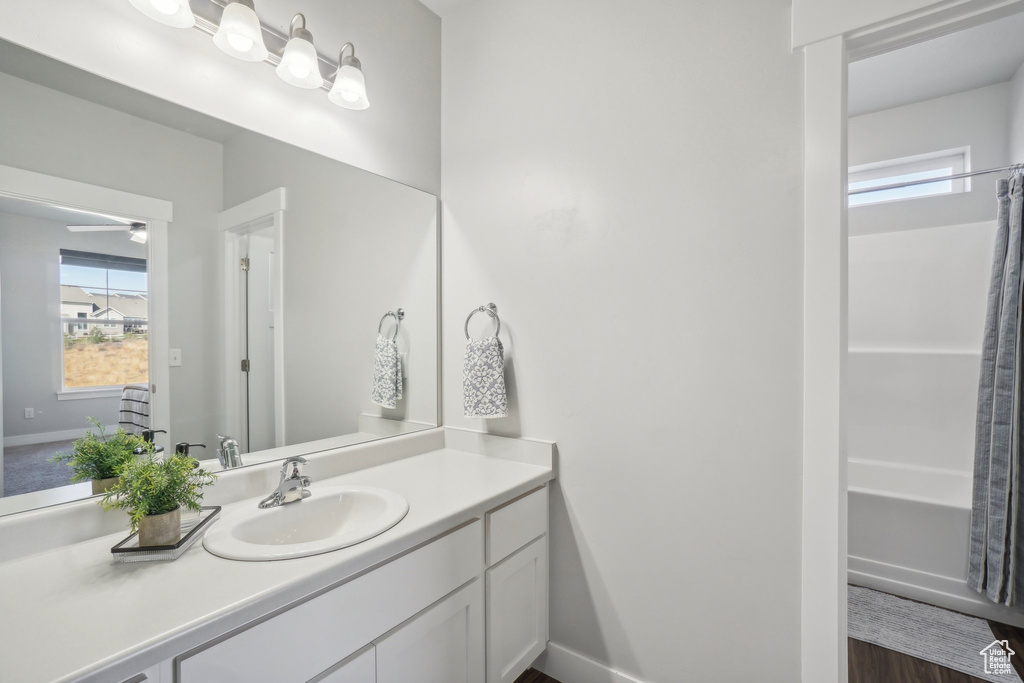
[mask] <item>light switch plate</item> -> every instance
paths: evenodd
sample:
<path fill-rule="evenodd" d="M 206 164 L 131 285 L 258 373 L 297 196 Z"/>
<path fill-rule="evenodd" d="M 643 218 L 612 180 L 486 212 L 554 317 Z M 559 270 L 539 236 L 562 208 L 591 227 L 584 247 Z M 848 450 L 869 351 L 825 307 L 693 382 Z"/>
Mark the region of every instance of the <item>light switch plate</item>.
<path fill-rule="evenodd" d="M 180 367 L 182 364 L 182 354 L 181 349 L 169 349 L 169 367 Z"/>

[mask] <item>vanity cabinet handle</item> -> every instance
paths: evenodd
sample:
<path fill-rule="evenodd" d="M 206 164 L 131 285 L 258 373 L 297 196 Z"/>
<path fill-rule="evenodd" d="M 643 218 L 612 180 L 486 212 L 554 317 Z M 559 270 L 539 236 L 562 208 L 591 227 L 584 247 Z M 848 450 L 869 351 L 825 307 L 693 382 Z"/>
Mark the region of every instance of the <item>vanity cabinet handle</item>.
<path fill-rule="evenodd" d="M 122 682 L 125 683 L 142 683 L 149 680 L 147 674 L 141 673 L 131 678 Z"/>

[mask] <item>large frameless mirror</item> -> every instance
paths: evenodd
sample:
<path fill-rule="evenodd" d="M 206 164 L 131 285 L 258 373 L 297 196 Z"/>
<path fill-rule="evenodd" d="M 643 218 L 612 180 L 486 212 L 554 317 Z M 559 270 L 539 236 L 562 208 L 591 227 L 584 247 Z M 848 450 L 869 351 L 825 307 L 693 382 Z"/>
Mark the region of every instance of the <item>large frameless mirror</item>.
<path fill-rule="evenodd" d="M 74 500 L 104 490 L 100 476 L 68 459 L 88 430 L 102 445 L 115 442 L 118 429 L 151 442 L 164 452 L 185 449 L 210 470 L 218 471 L 424 429 L 438 425 L 438 246 L 437 199 L 430 194 L 121 86 L 8 43 L 0 42 L 0 313 L 3 462 L 1 514 Z"/>

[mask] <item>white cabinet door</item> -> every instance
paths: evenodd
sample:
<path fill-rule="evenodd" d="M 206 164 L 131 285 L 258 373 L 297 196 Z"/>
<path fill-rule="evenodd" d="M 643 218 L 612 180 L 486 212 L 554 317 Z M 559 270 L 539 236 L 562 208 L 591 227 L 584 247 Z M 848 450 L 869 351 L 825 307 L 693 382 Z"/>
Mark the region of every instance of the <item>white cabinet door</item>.
<path fill-rule="evenodd" d="M 376 678 L 375 661 L 375 651 L 372 645 L 363 649 L 327 671 L 312 679 L 309 683 L 375 683 Z"/>
<path fill-rule="evenodd" d="M 487 683 L 512 683 L 545 649 L 548 637 L 548 590 L 547 535 L 543 535 L 486 572 L 487 594 Z"/>
<path fill-rule="evenodd" d="M 377 666 L 377 683 L 480 683 L 485 677 L 483 619 L 484 606 L 483 583 L 476 579 L 438 602 L 376 642 Z"/>

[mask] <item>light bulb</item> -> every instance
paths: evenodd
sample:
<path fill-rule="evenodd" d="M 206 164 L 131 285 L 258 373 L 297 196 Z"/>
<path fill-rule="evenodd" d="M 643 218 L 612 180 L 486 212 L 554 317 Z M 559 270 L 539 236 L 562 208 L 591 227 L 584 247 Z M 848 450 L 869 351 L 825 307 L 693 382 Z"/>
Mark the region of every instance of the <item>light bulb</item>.
<path fill-rule="evenodd" d="M 276 69 L 276 73 L 283 81 L 301 88 L 314 89 L 320 88 L 323 84 L 323 79 L 319 69 L 319 58 L 315 49 L 312 35 L 305 27 L 305 17 L 301 14 L 296 14 L 291 23 L 290 36 L 281 57 L 281 61 Z"/>
<path fill-rule="evenodd" d="M 256 62 L 265 60 L 269 54 L 264 42 L 260 23 L 251 0 L 233 0 L 225 6 L 218 29 L 214 36 L 214 42 L 217 47 L 227 54 L 242 60 Z"/>
<path fill-rule="evenodd" d="M 366 93 L 365 81 L 359 61 L 353 56 L 343 59 L 328 97 L 334 103 L 345 108 L 356 110 L 362 110 L 369 107 L 369 102 Z"/>
<path fill-rule="evenodd" d="M 129 0 L 133 6 L 148 17 L 163 24 L 177 28 L 192 28 L 195 24 L 195 18 L 191 10 L 188 0 Z"/>
<path fill-rule="evenodd" d="M 178 11 L 180 7 L 179 3 L 174 0 L 151 0 L 153 7 L 158 11 L 166 15 L 171 15 Z"/>
<path fill-rule="evenodd" d="M 247 52 L 254 46 L 254 41 L 251 39 L 241 35 L 233 33 L 229 33 L 227 36 L 227 41 L 233 48 L 239 52 Z"/>

